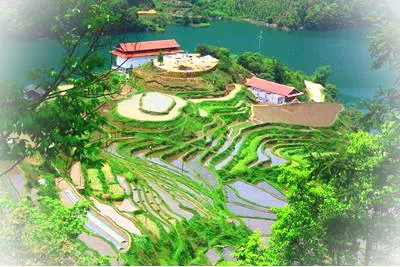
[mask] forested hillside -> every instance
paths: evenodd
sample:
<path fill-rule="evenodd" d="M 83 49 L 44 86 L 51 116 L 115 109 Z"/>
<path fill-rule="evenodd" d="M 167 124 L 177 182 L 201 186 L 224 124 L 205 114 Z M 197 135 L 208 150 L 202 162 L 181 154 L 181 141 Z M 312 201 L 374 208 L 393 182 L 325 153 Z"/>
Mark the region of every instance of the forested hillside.
<path fill-rule="evenodd" d="M 168 24 L 190 25 L 200 27 L 210 26 L 209 20 L 223 18 L 244 19 L 266 24 L 270 26 L 291 29 L 299 29 L 304 28 L 312 30 L 322 30 L 342 28 L 366 23 L 368 15 L 372 14 L 376 11 L 378 3 L 367 0 L 112 0 L 107 3 L 113 10 L 115 14 L 123 14 L 123 21 L 117 26 L 110 30 L 113 33 L 141 31 L 163 31 Z M 45 38 L 52 36 L 50 26 L 62 6 L 56 6 L 59 1 L 33 0 L 27 4 L 22 0 L 17 0 L 12 2 L 0 3 L 0 23 L 4 26 L 0 34 L 28 38 Z M 157 16 L 142 17 L 137 15 L 138 10 L 157 9 Z"/>
<path fill-rule="evenodd" d="M 340 28 L 363 23 L 365 15 L 369 12 L 367 4 L 370 0 L 215 0 L 192 0 L 191 2 L 204 8 L 205 15 L 212 16 L 227 16 L 252 19 L 281 27 L 286 27 L 292 29 L 305 28 L 318 30 Z"/>
<path fill-rule="evenodd" d="M 76 8 L 76 12 L 88 12 L 82 6 L 81 2 L 77 0 L 66 1 L 62 0 L 32 0 L 28 1 L 22 0 L 17 0 L 13 1 L 0 1 L 0 23 L 3 27 L 0 30 L 0 37 L 7 38 L 11 37 L 39 39 L 44 38 L 54 38 L 53 30 L 50 26 L 59 20 L 59 15 L 63 13 L 67 5 L 74 5 Z M 155 31 L 167 25 L 166 16 L 158 16 L 151 21 L 139 18 L 137 11 L 141 9 L 149 9 L 155 7 L 155 1 L 149 0 L 112 0 L 105 3 L 110 10 L 112 10 L 113 16 L 117 16 L 121 15 L 123 19 L 117 24 L 110 27 L 107 33 L 115 34 L 119 33 L 143 31 Z M 102 12 L 101 9 L 96 12 Z"/>

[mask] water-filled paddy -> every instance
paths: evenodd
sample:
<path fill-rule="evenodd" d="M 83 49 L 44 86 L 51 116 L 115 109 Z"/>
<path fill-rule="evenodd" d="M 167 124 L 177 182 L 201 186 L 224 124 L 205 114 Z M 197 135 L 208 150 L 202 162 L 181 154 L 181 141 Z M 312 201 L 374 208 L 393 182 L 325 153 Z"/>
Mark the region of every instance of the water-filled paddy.
<path fill-rule="evenodd" d="M 283 201 L 278 199 L 269 193 L 254 186 L 241 181 L 237 181 L 229 185 L 237 191 L 240 197 L 249 201 L 256 204 L 269 207 L 282 207 L 286 205 L 286 202 Z"/>
<path fill-rule="evenodd" d="M 243 218 L 243 220 L 247 227 L 248 227 L 253 231 L 260 231 L 262 235 L 267 235 L 271 234 L 271 227 L 274 222 L 275 221 L 259 219 L 249 218 Z"/>
<path fill-rule="evenodd" d="M 150 182 L 148 182 L 152 189 L 158 193 L 163 200 L 169 207 L 173 212 L 187 219 L 189 219 L 194 216 L 193 215 L 192 213 L 186 211 L 179 207 L 179 203 L 175 200 L 173 199 L 171 195 L 167 193 L 154 183 Z"/>
<path fill-rule="evenodd" d="M 276 219 L 276 215 L 267 211 L 266 209 L 263 211 L 258 210 L 231 203 L 228 202 L 226 205 L 227 205 L 228 209 L 232 211 L 235 214 L 239 216 L 246 217 L 258 217 L 268 219 Z"/>
<path fill-rule="evenodd" d="M 282 199 L 286 199 L 286 197 L 278 190 L 266 182 L 264 181 L 257 183 L 257 187 L 258 187 L 266 191 L 268 191 L 272 193 Z"/>

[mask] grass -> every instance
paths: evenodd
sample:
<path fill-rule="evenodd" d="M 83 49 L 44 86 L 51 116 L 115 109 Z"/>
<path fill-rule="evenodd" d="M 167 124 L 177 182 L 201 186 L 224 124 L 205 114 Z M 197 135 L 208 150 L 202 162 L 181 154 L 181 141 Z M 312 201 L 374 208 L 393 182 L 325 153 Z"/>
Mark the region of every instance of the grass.
<path fill-rule="evenodd" d="M 87 169 L 87 176 L 89 183 L 91 189 L 95 191 L 102 192 L 104 191 L 102 183 L 99 176 L 99 171 L 96 169 Z"/>
<path fill-rule="evenodd" d="M 118 184 L 113 184 L 109 186 L 109 190 L 110 196 L 112 200 L 123 200 L 125 197 L 125 193 L 122 187 Z"/>
<path fill-rule="evenodd" d="M 113 184 L 117 182 L 109 164 L 105 164 L 101 169 L 104 175 L 106 183 L 109 184 Z"/>

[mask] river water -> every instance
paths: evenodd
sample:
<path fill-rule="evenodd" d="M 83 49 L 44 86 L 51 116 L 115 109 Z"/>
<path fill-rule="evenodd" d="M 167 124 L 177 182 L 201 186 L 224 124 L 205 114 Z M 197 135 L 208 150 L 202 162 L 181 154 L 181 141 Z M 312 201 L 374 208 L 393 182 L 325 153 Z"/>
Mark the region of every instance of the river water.
<path fill-rule="evenodd" d="M 279 59 L 291 68 L 303 71 L 308 74 L 312 73 L 315 68 L 322 65 L 331 65 L 333 69 L 331 80 L 339 87 L 341 100 L 347 102 L 373 96 L 378 89 L 392 86 L 394 82 L 394 74 L 387 69 L 375 70 L 371 68 L 372 61 L 369 56 L 367 36 L 372 34 L 372 28 L 353 28 L 320 32 L 312 31 L 295 31 L 287 32 L 262 26 L 236 21 L 215 21 L 210 28 L 198 28 L 170 25 L 164 33 L 130 33 L 114 37 L 115 44 L 121 41 L 131 41 L 175 38 L 186 51 L 193 51 L 198 44 L 210 44 L 229 48 L 232 52 L 237 54 L 247 51 L 258 52 L 259 44 L 257 37 L 262 28 L 263 36 L 260 52 L 265 55 Z M 34 68 L 46 65 L 57 66 L 63 52 L 56 40 L 26 41 L 1 40 L 0 45 L 0 57 L 4 63 L 0 65 L 0 80 L 15 80 L 22 84 L 29 83 L 27 73 Z"/>

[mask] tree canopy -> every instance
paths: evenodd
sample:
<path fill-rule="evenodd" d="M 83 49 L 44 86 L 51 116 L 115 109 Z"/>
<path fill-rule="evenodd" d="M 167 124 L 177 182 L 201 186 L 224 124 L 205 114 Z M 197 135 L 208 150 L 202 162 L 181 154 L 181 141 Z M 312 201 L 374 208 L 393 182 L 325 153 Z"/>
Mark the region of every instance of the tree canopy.
<path fill-rule="evenodd" d="M 194 5 L 203 7 L 201 13 L 207 16 L 230 16 L 250 19 L 292 29 L 297 29 L 302 27 L 315 30 L 323 30 L 335 28 L 341 28 L 366 22 L 364 18 L 365 14 L 363 11 L 373 10 L 372 5 L 367 5 L 372 1 L 364 0 L 352 0 L 350 1 L 338 0 L 280 0 L 219 0 L 215 1 L 205 0 L 198 0 Z"/>
<path fill-rule="evenodd" d="M 107 264 L 107 258 L 97 258 L 86 254 L 82 244 L 78 243 L 77 238 L 83 229 L 87 207 L 83 203 L 70 207 L 66 207 L 61 204 L 59 200 L 44 197 L 40 202 L 39 207 L 33 205 L 29 200 L 24 200 L 17 204 L 11 204 L 3 199 L 0 205 L 1 214 L 0 221 L 0 264 L 11 265 L 80 265 Z"/>
<path fill-rule="evenodd" d="M 38 152 L 45 158 L 52 158 L 61 152 L 77 160 L 91 159 L 97 151 L 97 144 L 90 141 L 95 132 L 101 132 L 101 126 L 105 121 L 97 111 L 105 99 L 118 93 L 125 81 L 125 77 L 111 71 L 104 73 L 98 71 L 106 62 L 99 52 L 109 43 L 105 33 L 123 20 L 122 14 L 115 13 L 114 6 L 108 2 L 70 0 L 68 1 L 54 1 L 56 13 L 52 30 L 65 50 L 61 68 L 46 67 L 32 72 L 32 82 L 44 91 L 40 98 L 33 101 L 27 99 L 23 88 L 10 84 L 2 86 L 1 113 L 0 153 L 3 158 L 19 160 Z M 29 140 L 20 137 L 23 134 L 27 135 Z M 62 89 L 60 85 L 67 85 L 68 89 Z"/>

